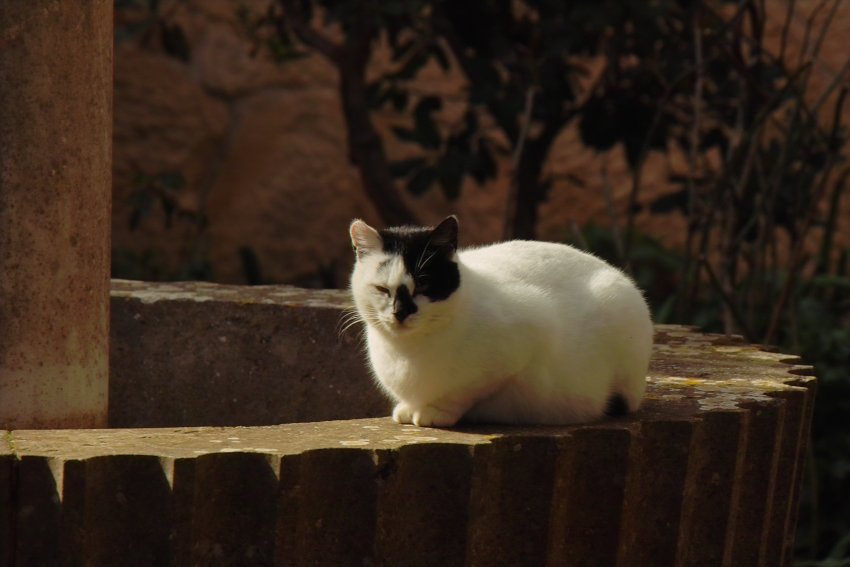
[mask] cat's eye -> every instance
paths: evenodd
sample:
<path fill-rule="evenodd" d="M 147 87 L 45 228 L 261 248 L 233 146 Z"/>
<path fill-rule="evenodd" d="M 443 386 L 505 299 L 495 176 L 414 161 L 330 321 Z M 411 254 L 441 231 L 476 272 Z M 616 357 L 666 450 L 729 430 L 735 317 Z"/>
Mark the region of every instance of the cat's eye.
<path fill-rule="evenodd" d="M 375 284 L 375 289 L 379 292 L 388 296 L 390 295 L 390 290 L 387 288 L 382 286 L 376 285 Z"/>

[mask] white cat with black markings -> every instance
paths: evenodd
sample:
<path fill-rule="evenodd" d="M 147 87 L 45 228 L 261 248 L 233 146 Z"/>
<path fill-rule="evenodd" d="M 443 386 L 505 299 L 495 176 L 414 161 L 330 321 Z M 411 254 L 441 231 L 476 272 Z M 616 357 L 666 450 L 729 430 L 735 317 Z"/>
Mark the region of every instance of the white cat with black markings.
<path fill-rule="evenodd" d="M 368 356 L 376 380 L 396 404 L 392 415 L 396 422 L 446 428 L 463 421 L 512 424 L 571 424 L 634 411 L 641 405 L 652 346 L 653 328 L 648 308 L 640 291 L 626 275 L 596 257 L 566 245 L 531 241 L 514 241 L 458 251 L 458 219 L 449 216 L 435 228 L 400 227 L 377 230 L 357 219 L 349 227 L 357 258 L 350 283 L 359 319 L 365 322 Z"/>

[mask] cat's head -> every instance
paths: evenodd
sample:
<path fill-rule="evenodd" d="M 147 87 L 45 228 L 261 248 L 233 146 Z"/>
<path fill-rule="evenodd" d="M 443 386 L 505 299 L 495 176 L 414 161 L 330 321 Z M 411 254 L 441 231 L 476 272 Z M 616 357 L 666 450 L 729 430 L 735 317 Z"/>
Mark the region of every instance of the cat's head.
<path fill-rule="evenodd" d="M 351 281 L 351 288 L 358 311 L 366 322 L 390 333 L 407 334 L 431 327 L 445 321 L 450 315 L 450 301 L 460 284 L 460 274 L 457 262 L 458 222 L 455 216 L 449 216 L 436 227 L 398 227 L 376 230 L 361 220 L 352 221 L 349 231 L 357 258 Z"/>

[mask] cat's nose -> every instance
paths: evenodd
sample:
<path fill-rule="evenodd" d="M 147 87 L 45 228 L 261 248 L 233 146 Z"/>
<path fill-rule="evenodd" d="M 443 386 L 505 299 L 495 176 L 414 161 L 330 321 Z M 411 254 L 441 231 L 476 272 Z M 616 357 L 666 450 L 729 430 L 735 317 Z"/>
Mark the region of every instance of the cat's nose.
<path fill-rule="evenodd" d="M 411 300 L 409 304 L 406 304 L 397 300 L 394 304 L 393 314 L 399 323 L 403 323 L 408 317 L 416 312 L 417 308 L 415 304 Z"/>
<path fill-rule="evenodd" d="M 394 313 L 393 313 L 395 317 L 399 323 L 403 323 L 408 316 L 410 314 L 404 311 L 394 311 Z"/>
<path fill-rule="evenodd" d="M 409 316 L 415 313 L 419 309 L 413 300 L 406 286 L 402 285 L 397 289 L 395 298 L 393 304 L 393 314 L 399 323 L 402 323 Z"/>

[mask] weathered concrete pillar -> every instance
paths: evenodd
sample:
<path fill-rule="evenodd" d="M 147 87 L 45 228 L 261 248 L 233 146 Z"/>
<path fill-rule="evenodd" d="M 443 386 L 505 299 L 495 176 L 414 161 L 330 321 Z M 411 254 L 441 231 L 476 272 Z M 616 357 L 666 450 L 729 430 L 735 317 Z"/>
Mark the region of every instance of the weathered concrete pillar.
<path fill-rule="evenodd" d="M 1 0 L 0 5 L 0 428 L 100 427 L 106 425 L 108 377 L 108 326 L 110 242 L 113 4 L 112 0 Z"/>

